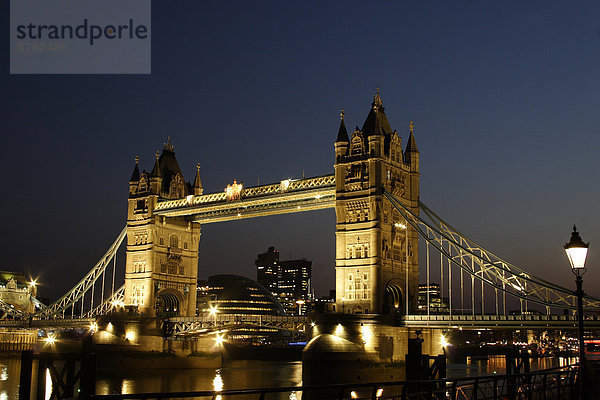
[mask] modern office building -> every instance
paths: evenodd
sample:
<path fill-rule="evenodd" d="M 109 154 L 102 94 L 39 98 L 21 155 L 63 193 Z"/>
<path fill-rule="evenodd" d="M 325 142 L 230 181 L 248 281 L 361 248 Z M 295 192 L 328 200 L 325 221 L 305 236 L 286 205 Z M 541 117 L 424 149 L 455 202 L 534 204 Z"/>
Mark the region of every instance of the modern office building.
<path fill-rule="evenodd" d="M 304 259 L 280 261 L 279 252 L 273 247 L 269 247 L 267 252 L 258 255 L 255 264 L 257 268 L 257 282 L 268 289 L 281 303 L 287 314 L 298 315 L 306 315 L 308 308 L 308 302 L 311 301 L 311 272 L 312 262 Z"/>
<path fill-rule="evenodd" d="M 197 311 L 199 315 L 203 313 L 210 312 L 211 306 L 216 308 L 220 314 L 284 315 L 284 310 L 276 298 L 265 288 L 255 281 L 245 277 L 236 275 L 225 274 L 223 275 L 216 275 L 209 277 L 208 281 L 199 281 L 197 288 Z"/>
<path fill-rule="evenodd" d="M 448 313 L 449 310 L 447 298 L 442 298 L 440 287 L 440 285 L 436 283 L 430 283 L 429 285 L 425 284 L 419 284 L 418 305 L 418 309 L 419 313 L 427 313 L 428 309 L 427 302 L 427 295 L 429 292 L 429 314 L 437 314 Z"/>
<path fill-rule="evenodd" d="M 255 281 L 245 277 L 236 275 L 225 274 L 210 276 L 207 281 L 198 280 L 197 290 L 197 315 L 214 315 L 215 320 L 222 314 L 250 315 L 285 315 L 284 309 L 275 297 L 265 288 Z M 266 327 L 256 327 L 248 326 L 231 330 L 225 334 L 227 342 L 262 344 L 271 344 L 289 341 L 290 334 L 276 328 Z"/>

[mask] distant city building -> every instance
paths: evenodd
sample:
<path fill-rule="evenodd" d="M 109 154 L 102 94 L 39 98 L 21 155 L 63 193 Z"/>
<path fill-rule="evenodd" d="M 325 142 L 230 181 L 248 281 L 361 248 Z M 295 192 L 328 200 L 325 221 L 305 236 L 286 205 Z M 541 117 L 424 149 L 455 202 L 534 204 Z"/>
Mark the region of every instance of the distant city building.
<path fill-rule="evenodd" d="M 325 313 L 329 312 L 333 309 L 332 305 L 335 304 L 336 294 L 336 290 L 330 290 L 328 296 L 324 296 L 314 299 L 310 304 L 309 310 L 319 313 Z"/>
<path fill-rule="evenodd" d="M 284 308 L 287 314 L 304 315 L 308 312 L 308 303 L 311 299 L 311 274 L 312 262 L 304 259 L 284 261 L 280 261 L 279 256 L 279 252 L 273 247 L 269 247 L 267 252 L 258 255 L 255 264 L 257 268 L 257 281 L 266 288 L 277 298 Z"/>
<path fill-rule="evenodd" d="M 209 277 L 208 281 L 199 281 L 197 288 L 197 310 L 198 314 L 210 312 L 211 306 L 216 308 L 218 314 L 236 314 L 281 315 L 285 314 L 282 306 L 274 296 L 265 288 L 253 280 L 242 276 L 225 274 L 227 275 L 217 275 Z"/>
<path fill-rule="evenodd" d="M 436 283 L 430 283 L 429 285 L 425 284 L 419 284 L 418 303 L 418 309 L 420 313 L 427 313 L 427 293 L 429 293 L 429 312 L 432 314 L 437 314 L 448 313 L 449 311 L 448 303 L 446 298 L 442 298 L 441 294 L 440 285 Z"/>
<path fill-rule="evenodd" d="M 24 273 L 4 271 L 0 271 L 0 301 L 22 312 L 34 312 L 34 303 L 31 298 L 37 296 L 37 291 L 36 286 L 27 280 Z"/>

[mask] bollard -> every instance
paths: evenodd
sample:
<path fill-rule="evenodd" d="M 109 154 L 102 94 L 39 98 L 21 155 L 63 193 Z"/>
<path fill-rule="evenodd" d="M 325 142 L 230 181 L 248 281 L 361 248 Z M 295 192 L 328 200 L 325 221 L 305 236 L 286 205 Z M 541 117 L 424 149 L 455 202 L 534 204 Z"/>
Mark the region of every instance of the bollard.
<path fill-rule="evenodd" d="M 38 361 L 37 378 L 36 395 L 36 399 L 45 399 L 46 381 L 46 360 L 43 358 L 39 358 Z"/>
<path fill-rule="evenodd" d="M 32 365 L 33 361 L 33 352 L 28 350 L 21 352 L 21 365 L 19 385 L 19 399 L 28 400 L 30 399 L 31 389 Z"/>

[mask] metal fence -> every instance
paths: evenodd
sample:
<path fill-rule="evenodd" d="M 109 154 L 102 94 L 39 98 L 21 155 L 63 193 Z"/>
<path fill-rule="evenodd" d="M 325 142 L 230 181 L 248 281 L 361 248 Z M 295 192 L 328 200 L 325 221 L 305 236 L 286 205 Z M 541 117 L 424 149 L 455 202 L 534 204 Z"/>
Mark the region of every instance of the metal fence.
<path fill-rule="evenodd" d="M 533 400 L 542 399 L 547 400 L 573 398 L 578 396 L 577 386 L 579 369 L 575 366 L 569 366 L 536 371 L 522 374 L 499 375 L 420 381 L 404 381 L 352 384 L 312 385 L 292 387 L 213 391 L 99 395 L 91 396 L 92 399 L 112 399 L 116 400 L 127 399 L 185 399 L 240 400 L 253 399 L 260 400 L 283 399 L 308 399 L 328 400 L 363 399 L 382 400 L 386 399 L 419 400 L 447 399 L 452 400 L 467 400 L 500 399 L 513 400 L 524 399 Z"/>

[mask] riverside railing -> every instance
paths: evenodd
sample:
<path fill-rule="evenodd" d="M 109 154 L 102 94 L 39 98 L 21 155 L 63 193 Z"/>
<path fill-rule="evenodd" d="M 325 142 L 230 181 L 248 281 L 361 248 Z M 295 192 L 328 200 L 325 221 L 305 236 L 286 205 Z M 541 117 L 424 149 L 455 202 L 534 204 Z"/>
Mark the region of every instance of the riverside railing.
<path fill-rule="evenodd" d="M 498 400 L 502 399 L 511 400 L 529 399 L 527 400 L 578 398 L 577 386 L 579 369 L 575 366 L 567 366 L 535 371 L 523 374 L 495 375 L 449 379 L 417 381 L 403 381 L 351 384 L 309 385 L 304 386 L 214 391 L 203 391 L 98 395 L 90 396 L 91 399 L 105 400 L 144 399 L 179 399 L 184 398 L 222 400 L 239 400 L 254 399 L 258 400 L 279 399 L 309 399 L 328 400 L 363 399 L 382 400 L 386 399 L 419 400 L 447 399 L 452 400 Z"/>

